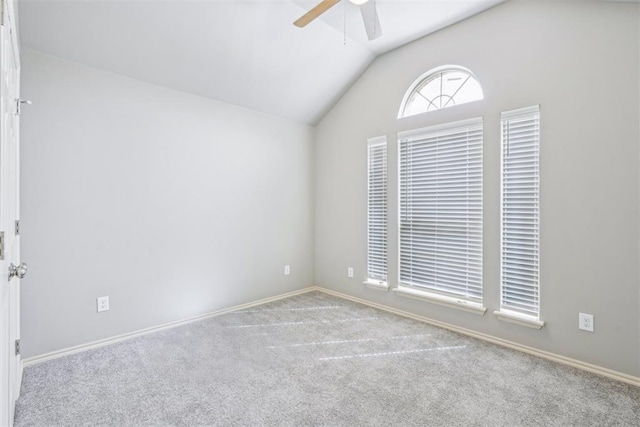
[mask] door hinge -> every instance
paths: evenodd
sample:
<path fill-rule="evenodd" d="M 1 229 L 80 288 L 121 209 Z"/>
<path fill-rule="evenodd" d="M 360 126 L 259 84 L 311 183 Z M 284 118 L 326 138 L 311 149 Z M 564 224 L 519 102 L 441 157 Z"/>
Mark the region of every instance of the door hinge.
<path fill-rule="evenodd" d="M 1 233 L 0 231 L 0 260 L 4 260 L 5 250 L 5 238 L 3 230 Z"/>
<path fill-rule="evenodd" d="M 32 101 L 21 99 L 23 98 L 16 98 L 16 110 L 15 114 L 19 116 L 21 115 L 21 112 L 22 104 L 32 105 Z"/>
<path fill-rule="evenodd" d="M 20 339 L 19 339 L 15 341 L 15 355 L 17 356 L 21 354 L 20 351 L 21 351 L 20 346 Z"/>
<path fill-rule="evenodd" d="M 5 0 L 0 0 L 0 25 L 4 26 L 5 25 L 5 21 L 4 17 L 5 13 Z"/>
<path fill-rule="evenodd" d="M 20 233 L 20 220 L 16 220 L 15 223 L 15 234 L 17 237 Z"/>

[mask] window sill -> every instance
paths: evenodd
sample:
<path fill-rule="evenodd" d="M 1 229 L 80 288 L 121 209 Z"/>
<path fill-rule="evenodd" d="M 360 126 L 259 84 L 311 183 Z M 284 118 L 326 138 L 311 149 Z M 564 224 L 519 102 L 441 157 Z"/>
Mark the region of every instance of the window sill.
<path fill-rule="evenodd" d="M 363 282 L 363 286 L 364 285 L 368 288 L 376 290 L 385 291 L 385 292 L 389 290 L 389 286 L 387 282 L 378 281 L 376 280 L 368 279 Z"/>
<path fill-rule="evenodd" d="M 423 301 L 472 313 L 480 315 L 484 315 L 487 309 L 480 304 L 467 301 L 456 298 L 441 295 L 405 287 L 400 287 L 400 286 L 392 290 L 398 295 Z"/>
<path fill-rule="evenodd" d="M 544 326 L 544 322 L 536 319 L 532 317 L 521 314 L 515 312 L 507 311 L 494 311 L 494 315 L 497 316 L 499 320 L 511 323 L 530 328 L 536 329 L 540 329 Z"/>

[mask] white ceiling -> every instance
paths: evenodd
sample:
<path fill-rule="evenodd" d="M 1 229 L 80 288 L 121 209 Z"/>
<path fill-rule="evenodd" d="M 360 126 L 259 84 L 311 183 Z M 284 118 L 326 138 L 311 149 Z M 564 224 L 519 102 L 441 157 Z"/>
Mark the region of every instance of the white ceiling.
<path fill-rule="evenodd" d="M 344 0 L 302 30 L 291 23 L 321 0 L 20 0 L 19 25 L 22 46 L 149 82 L 309 124 L 316 124 L 338 99 L 378 55 L 496 5 L 505 0 L 376 0 L 383 36 L 373 41 L 367 40 L 358 7 Z"/>

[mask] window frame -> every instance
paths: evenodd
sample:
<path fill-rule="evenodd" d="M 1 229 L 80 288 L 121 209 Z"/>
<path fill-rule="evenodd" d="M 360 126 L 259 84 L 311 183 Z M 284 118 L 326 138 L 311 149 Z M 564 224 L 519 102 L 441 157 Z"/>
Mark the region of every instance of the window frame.
<path fill-rule="evenodd" d="M 367 144 L 367 241 L 367 277 L 363 284 L 371 289 L 385 290 L 389 290 L 388 279 L 388 186 L 388 144 L 387 135 L 367 139 Z M 373 148 L 383 147 L 384 154 L 382 158 L 383 164 L 381 167 L 383 172 L 381 175 L 383 182 L 379 184 L 382 188 L 384 199 L 384 207 L 383 234 L 384 246 L 383 250 L 384 254 L 384 274 L 380 275 L 376 275 L 372 270 L 372 247 L 371 242 L 372 238 L 371 215 L 371 188 Z"/>
<path fill-rule="evenodd" d="M 500 177 L 500 309 L 493 313 L 501 320 L 536 329 L 543 328 L 544 322 L 540 319 L 541 297 L 540 274 L 540 156 L 541 140 L 540 109 L 539 105 L 502 112 L 500 122 L 501 148 Z M 534 271 L 533 280 L 535 288 L 533 299 L 536 305 L 534 314 L 529 310 L 520 309 L 505 301 L 505 293 L 508 289 L 505 283 L 505 258 L 507 249 L 505 243 L 505 226 L 506 217 L 505 206 L 507 195 L 505 185 L 506 176 L 505 171 L 505 162 L 508 155 L 510 131 L 504 129 L 513 121 L 521 122 L 528 121 L 534 121 L 535 133 L 533 139 L 533 145 L 534 153 L 525 159 L 534 164 L 534 169 L 527 178 L 535 188 L 526 187 L 523 191 L 532 191 L 534 195 L 532 203 L 535 214 L 534 223 L 530 227 L 534 232 L 533 237 L 528 239 L 528 244 L 532 239 L 534 246 L 530 270 Z M 514 193 L 510 197 L 516 196 L 521 193 Z M 531 286 L 527 284 L 523 286 Z"/>
<path fill-rule="evenodd" d="M 484 92 L 478 78 L 467 68 L 457 65 L 444 65 L 432 69 L 423 74 L 419 77 L 410 85 L 401 102 L 397 117 L 399 119 L 410 117 L 455 106 L 473 102 L 479 101 L 484 99 Z M 444 107 L 429 111 L 429 110 L 411 114 L 406 113 L 409 101 L 417 90 L 426 80 L 430 80 L 434 76 L 438 74 L 442 74 L 449 71 L 454 71 L 466 73 L 470 78 L 474 79 L 480 88 L 481 94 L 480 98 L 460 104 L 455 104 L 449 107 Z"/>
<path fill-rule="evenodd" d="M 398 236 L 398 286 L 393 290 L 399 295 L 459 309 L 481 315 L 485 313 L 486 309 L 483 305 L 484 294 L 483 283 L 483 206 L 484 202 L 482 198 L 483 184 L 483 166 L 484 152 L 483 148 L 484 136 L 484 122 L 483 117 L 454 122 L 398 133 L 398 158 L 397 162 L 398 188 L 397 198 L 398 218 L 397 230 Z M 474 129 L 480 128 L 479 154 L 480 176 L 479 180 L 480 202 L 480 212 L 479 227 L 480 235 L 479 264 L 480 271 L 479 278 L 480 298 L 474 299 L 432 288 L 412 286 L 402 282 L 402 230 L 403 222 L 402 217 L 403 195 L 402 189 L 403 157 L 402 153 L 403 145 L 412 138 L 419 138 L 439 135 L 460 133 Z"/>

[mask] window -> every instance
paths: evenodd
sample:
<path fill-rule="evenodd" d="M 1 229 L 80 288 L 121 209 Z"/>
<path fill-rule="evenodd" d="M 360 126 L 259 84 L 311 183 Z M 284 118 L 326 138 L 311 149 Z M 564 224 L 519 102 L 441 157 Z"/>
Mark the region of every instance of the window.
<path fill-rule="evenodd" d="M 428 72 L 415 81 L 406 93 L 402 103 L 398 118 L 408 117 L 417 114 L 449 107 L 483 99 L 482 89 L 479 83 L 469 70 L 456 66 L 447 66 L 437 68 Z"/>
<path fill-rule="evenodd" d="M 501 184 L 501 310 L 500 314 L 524 315 L 539 321 L 539 156 L 540 134 L 540 114 L 538 106 L 501 113 L 502 142 Z M 535 326 L 542 326 L 542 322 L 533 322 Z"/>
<path fill-rule="evenodd" d="M 425 291 L 450 298 L 453 304 L 465 304 L 474 303 L 480 306 L 482 301 L 482 191 L 483 124 L 481 118 L 399 134 L 400 252 L 400 280 L 399 293 L 412 293 Z"/>
<path fill-rule="evenodd" d="M 368 140 L 368 222 L 368 256 L 367 261 L 368 279 L 365 284 L 375 287 L 387 288 L 387 169 L 387 141 L 385 136 Z"/>

